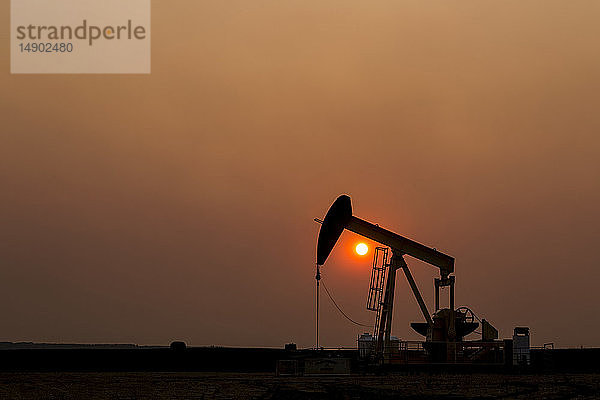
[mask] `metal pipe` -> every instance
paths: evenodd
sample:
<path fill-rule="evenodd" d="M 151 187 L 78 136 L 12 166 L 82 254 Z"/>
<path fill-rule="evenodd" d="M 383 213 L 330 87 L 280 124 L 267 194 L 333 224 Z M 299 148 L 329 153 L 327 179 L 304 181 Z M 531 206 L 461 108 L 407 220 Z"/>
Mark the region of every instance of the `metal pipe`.
<path fill-rule="evenodd" d="M 320 273 L 320 269 L 318 265 L 317 266 L 317 270 L 315 278 L 316 280 L 316 345 L 315 349 L 318 350 L 319 348 L 319 303 L 320 281 L 321 277 Z"/>
<path fill-rule="evenodd" d="M 454 310 L 454 302 L 455 304 L 454 297 L 454 287 L 455 281 L 453 278 L 450 282 L 450 308 L 453 312 Z"/>
<path fill-rule="evenodd" d="M 435 311 L 436 313 L 439 309 L 439 298 L 440 284 L 440 280 L 437 278 L 434 279 L 435 293 Z"/>

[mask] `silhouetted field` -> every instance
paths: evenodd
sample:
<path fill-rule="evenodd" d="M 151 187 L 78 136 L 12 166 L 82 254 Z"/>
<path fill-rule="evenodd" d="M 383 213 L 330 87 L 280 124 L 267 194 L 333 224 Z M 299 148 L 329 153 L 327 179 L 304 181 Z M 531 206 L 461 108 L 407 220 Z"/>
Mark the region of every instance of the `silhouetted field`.
<path fill-rule="evenodd" d="M 62 373 L 0 373 L 0 399 L 7 399 L 159 399 L 362 399 L 478 399 L 493 398 L 516 399 L 597 399 L 600 394 L 600 374 L 503 375 L 499 374 L 402 374 L 375 376 L 321 377 L 276 377 L 272 374 L 210 373 Z"/>

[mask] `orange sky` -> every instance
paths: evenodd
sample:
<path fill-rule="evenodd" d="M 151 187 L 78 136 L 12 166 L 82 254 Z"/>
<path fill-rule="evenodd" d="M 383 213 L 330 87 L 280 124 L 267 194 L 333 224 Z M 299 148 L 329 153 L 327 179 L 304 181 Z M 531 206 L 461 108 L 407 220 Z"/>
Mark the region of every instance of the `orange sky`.
<path fill-rule="evenodd" d="M 9 1 L 0 5 L 0 184 L 0 281 L 2 325 L 0 340 L 19 341 L 168 343 L 177 338 L 194 345 L 280 346 L 291 340 L 305 347 L 314 344 L 314 252 L 318 227 L 311 219 L 322 216 L 339 193 L 351 194 L 357 215 L 456 257 L 457 305 L 467 305 L 497 326 L 502 337 L 510 336 L 515 325 L 531 326 L 534 345 L 552 341 L 561 346 L 600 346 L 598 311 L 600 198 L 600 48 L 599 3 L 591 1 L 333 1 L 329 0 L 153 1 L 151 76 L 57 75 L 9 75 Z M 322 273 L 343 309 L 356 320 L 372 322 L 374 315 L 365 310 L 371 259 L 345 256 L 357 239 L 347 232 Z M 360 329 L 348 324 L 323 297 L 322 345 L 353 345 Z M 403 276 L 398 277 L 394 334 L 405 339 L 417 339 L 408 324 L 422 318 Z M 425 299 L 431 304 L 435 268 L 408 259 Z"/>

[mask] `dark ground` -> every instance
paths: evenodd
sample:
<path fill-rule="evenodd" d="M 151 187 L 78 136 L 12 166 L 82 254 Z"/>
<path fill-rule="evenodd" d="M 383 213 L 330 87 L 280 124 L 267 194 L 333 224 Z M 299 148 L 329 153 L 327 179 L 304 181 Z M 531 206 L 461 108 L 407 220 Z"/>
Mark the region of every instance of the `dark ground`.
<path fill-rule="evenodd" d="M 506 399 L 600 399 L 600 373 L 579 374 L 515 375 L 491 374 L 399 374 L 379 376 L 312 377 L 277 378 L 274 374 L 238 373 L 160 373 L 138 372 L 71 373 L 67 372 L 53 373 L 0 373 L 0 399 L 84 399 L 88 400 L 103 399 L 289 399 L 477 399 L 501 398 Z"/>

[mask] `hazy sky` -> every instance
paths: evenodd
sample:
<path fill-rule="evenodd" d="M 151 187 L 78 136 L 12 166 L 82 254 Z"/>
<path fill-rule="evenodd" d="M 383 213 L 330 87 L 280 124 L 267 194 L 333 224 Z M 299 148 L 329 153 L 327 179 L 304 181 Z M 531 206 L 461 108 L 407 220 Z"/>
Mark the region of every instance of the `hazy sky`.
<path fill-rule="evenodd" d="M 357 215 L 456 257 L 456 303 L 468 306 L 498 327 L 501 337 L 510 337 L 515 325 L 531 326 L 533 344 L 553 342 L 560 346 L 600 346 L 599 298 L 600 268 L 600 112 L 600 1 L 407 1 L 255 0 L 152 1 L 152 75 L 9 75 L 9 1 L 0 5 L 0 282 L 2 326 L 0 340 L 15 341 L 168 343 L 176 338 L 192 345 L 282 346 L 291 340 L 304 347 L 314 344 L 314 263 L 317 226 L 311 219 L 322 216 L 339 193 L 351 194 Z M 326 283 L 346 312 L 358 321 L 372 323 L 374 314 L 365 310 L 371 259 L 349 255 L 358 237 L 346 232 L 322 272 Z M 403 276 L 398 276 L 393 334 L 404 339 L 419 339 L 408 324 L 423 319 Z M 348 324 L 323 296 L 322 345 L 352 346 L 362 329 Z M 407 259 L 425 299 L 431 306 L 436 268 Z"/>

